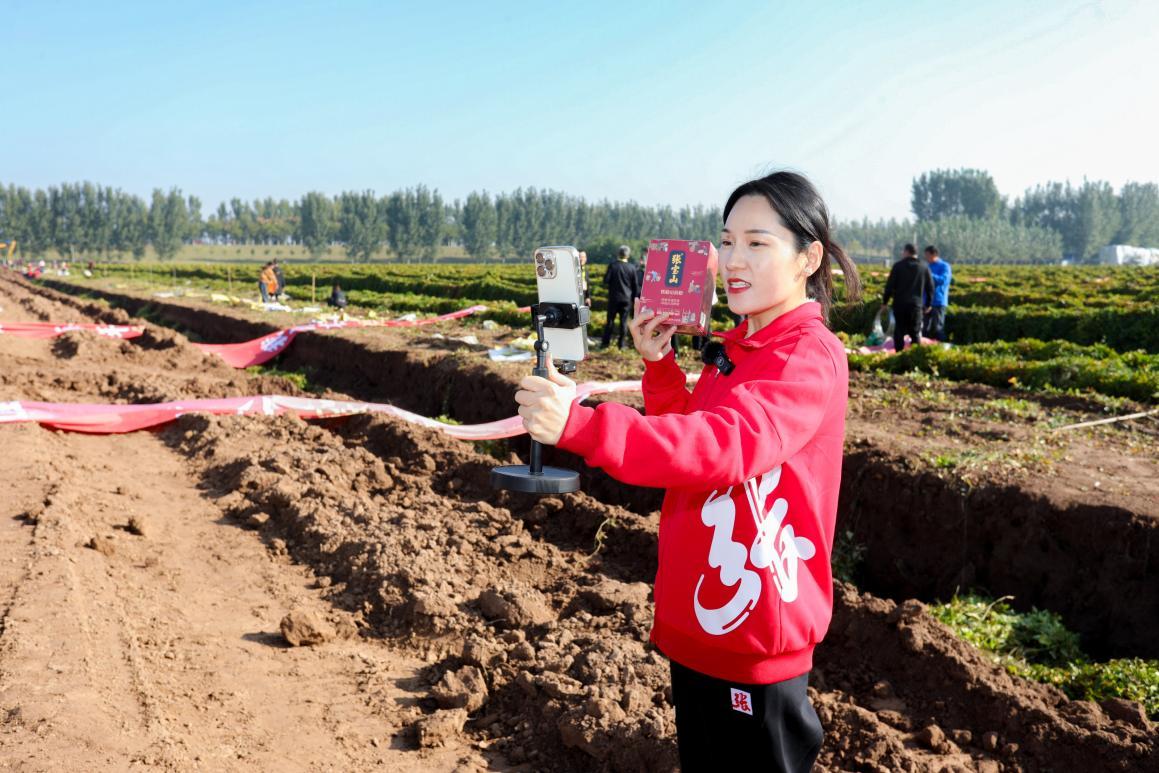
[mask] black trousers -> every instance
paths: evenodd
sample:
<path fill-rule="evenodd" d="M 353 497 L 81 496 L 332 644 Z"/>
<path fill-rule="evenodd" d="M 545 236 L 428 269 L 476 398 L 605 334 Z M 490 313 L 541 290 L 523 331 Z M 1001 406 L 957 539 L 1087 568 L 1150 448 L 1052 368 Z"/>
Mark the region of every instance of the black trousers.
<path fill-rule="evenodd" d="M 800 773 L 810 771 L 819 753 L 824 735 L 823 728 L 807 696 L 808 674 L 769 685 L 737 684 L 716 679 L 672 662 L 671 669 L 680 761 L 683 773 L 720 772 L 735 767 L 751 772 Z"/>
<path fill-rule="evenodd" d="M 904 335 L 910 335 L 912 345 L 920 345 L 920 340 L 922 325 L 922 308 L 914 306 L 893 306 L 893 312 L 895 321 L 894 334 L 895 352 L 901 352 L 904 347 Z"/>
<path fill-rule="evenodd" d="M 614 320 L 619 316 L 618 341 L 619 349 L 624 349 L 624 341 L 627 331 L 630 304 L 626 302 L 608 302 L 607 322 L 602 341 L 602 347 L 606 348 L 610 345 Z"/>
<path fill-rule="evenodd" d="M 925 315 L 924 320 L 923 332 L 928 337 L 941 341 L 945 341 L 945 319 L 946 307 L 942 306 L 935 306 L 930 309 L 929 313 Z"/>

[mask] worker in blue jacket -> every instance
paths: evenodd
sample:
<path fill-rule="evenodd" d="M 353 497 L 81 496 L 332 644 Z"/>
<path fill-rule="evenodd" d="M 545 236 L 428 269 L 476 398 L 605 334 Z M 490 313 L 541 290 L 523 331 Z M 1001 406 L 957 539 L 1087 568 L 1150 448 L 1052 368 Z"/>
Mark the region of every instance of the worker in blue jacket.
<path fill-rule="evenodd" d="M 933 289 L 924 293 L 924 315 L 923 334 L 927 337 L 941 341 L 945 341 L 945 317 L 952 277 L 951 265 L 940 258 L 938 249 L 931 244 L 925 248 L 924 253 L 933 282 Z"/>

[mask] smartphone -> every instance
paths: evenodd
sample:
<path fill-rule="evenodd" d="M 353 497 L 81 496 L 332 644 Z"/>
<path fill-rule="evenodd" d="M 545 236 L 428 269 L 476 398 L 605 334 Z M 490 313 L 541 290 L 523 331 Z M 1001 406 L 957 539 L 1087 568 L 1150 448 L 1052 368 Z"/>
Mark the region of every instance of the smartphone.
<path fill-rule="evenodd" d="M 578 307 L 583 307 L 582 271 L 577 248 L 569 246 L 550 246 L 536 249 L 534 256 L 538 297 L 540 303 L 553 303 L 574 304 Z M 578 362 L 583 360 L 587 353 L 587 325 L 581 325 L 570 329 L 546 327 L 544 332 L 545 338 L 549 346 L 548 351 L 555 362 L 564 361 Z"/>

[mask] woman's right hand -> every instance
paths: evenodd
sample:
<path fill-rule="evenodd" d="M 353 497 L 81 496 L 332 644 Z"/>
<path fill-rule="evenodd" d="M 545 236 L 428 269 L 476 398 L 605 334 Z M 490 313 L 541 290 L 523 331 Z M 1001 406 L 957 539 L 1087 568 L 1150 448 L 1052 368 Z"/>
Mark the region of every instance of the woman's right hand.
<path fill-rule="evenodd" d="M 670 314 L 651 311 L 646 314 L 640 314 L 641 299 L 637 298 L 634 304 L 634 314 L 629 324 L 629 328 L 635 347 L 644 360 L 654 362 L 662 359 L 672 350 L 671 341 L 676 329 L 676 324 L 666 324 Z"/>

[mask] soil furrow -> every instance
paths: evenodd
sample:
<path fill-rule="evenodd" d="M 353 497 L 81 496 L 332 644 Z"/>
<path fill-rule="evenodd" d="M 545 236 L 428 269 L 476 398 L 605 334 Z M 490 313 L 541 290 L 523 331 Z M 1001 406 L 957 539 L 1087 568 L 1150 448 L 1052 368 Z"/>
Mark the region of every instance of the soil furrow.
<path fill-rule="evenodd" d="M 445 748 L 407 756 L 394 748 L 396 735 L 418 711 L 411 686 L 424 663 L 410 654 L 358 638 L 348 616 L 322 602 L 312 574 L 225 521 L 199 489 L 188 461 L 150 432 L 105 437 L 56 433 L 29 425 L 2 426 L 0 472 L 9 488 L 0 535 L 6 550 L 0 597 L 9 600 L 0 642 L 0 768 L 23 770 L 123 770 L 139 768 L 229 770 L 353 770 L 385 765 L 395 770 L 478 769 L 486 764 L 476 751 L 452 737 Z M 123 348 L 123 343 L 75 335 L 49 342 L 0 337 L 4 399 L 26 398 L 36 382 L 48 399 L 99 401 L 105 394 L 98 374 L 116 371 L 134 391 L 119 396 L 131 400 L 147 387 L 154 396 L 189 396 L 216 382 L 234 392 L 267 392 L 269 384 L 201 359 L 178 335 L 151 328 L 163 345 Z M 320 619 L 331 639 L 316 648 L 286 646 L 278 624 L 291 609 Z M 8 319 L 34 313 L 12 297 L 21 291 L 6 284 L 0 302 Z M 70 308 L 39 297 L 32 306 L 56 320 Z"/>

